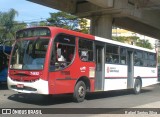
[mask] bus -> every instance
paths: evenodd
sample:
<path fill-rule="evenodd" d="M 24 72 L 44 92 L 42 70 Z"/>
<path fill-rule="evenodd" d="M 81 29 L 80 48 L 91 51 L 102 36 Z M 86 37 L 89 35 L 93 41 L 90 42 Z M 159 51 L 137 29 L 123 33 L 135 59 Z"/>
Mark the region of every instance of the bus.
<path fill-rule="evenodd" d="M 7 82 L 8 67 L 8 63 L 9 61 L 7 55 L 9 55 L 11 53 L 11 49 L 13 49 L 9 46 L 0 45 L 0 83 L 3 82 Z"/>
<path fill-rule="evenodd" d="M 39 94 L 46 95 L 69 94 L 73 94 L 73 99 L 78 102 L 84 101 L 86 93 L 90 92 L 103 91 L 126 89 L 132 89 L 137 94 L 141 92 L 141 88 L 147 86 L 152 85 L 157 83 L 157 66 L 156 51 L 143 48 L 132 45 L 127 44 L 91 35 L 60 28 L 56 27 L 47 26 L 45 27 L 34 27 L 21 30 L 16 33 L 16 40 L 12 50 L 9 67 L 8 84 L 9 89 L 19 92 Z"/>

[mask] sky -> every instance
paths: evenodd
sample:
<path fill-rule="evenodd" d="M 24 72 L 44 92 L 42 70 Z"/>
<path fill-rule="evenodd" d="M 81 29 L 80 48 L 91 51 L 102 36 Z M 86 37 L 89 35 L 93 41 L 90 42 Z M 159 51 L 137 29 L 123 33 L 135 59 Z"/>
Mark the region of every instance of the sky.
<path fill-rule="evenodd" d="M 15 20 L 21 22 L 23 21 L 26 22 L 38 21 L 45 20 L 45 19 L 50 17 L 50 14 L 49 13 L 57 12 L 57 10 L 47 7 L 34 3 L 24 0 L 0 0 L 0 12 L 6 12 L 10 10 L 11 8 L 15 9 L 18 13 L 18 15 Z"/>
<path fill-rule="evenodd" d="M 35 22 L 43 20 L 43 21 L 51 16 L 50 15 L 49 13 L 57 12 L 57 10 L 44 6 L 31 2 L 24 0 L 0 0 L 0 12 L 6 12 L 10 10 L 11 8 L 15 9 L 18 13 L 18 15 L 15 20 L 20 22 L 24 22 L 28 23 L 32 22 L 36 21 Z M 149 39 L 152 44 L 155 43 L 155 40 L 153 39 L 154 40 L 150 39 L 152 40 Z"/>

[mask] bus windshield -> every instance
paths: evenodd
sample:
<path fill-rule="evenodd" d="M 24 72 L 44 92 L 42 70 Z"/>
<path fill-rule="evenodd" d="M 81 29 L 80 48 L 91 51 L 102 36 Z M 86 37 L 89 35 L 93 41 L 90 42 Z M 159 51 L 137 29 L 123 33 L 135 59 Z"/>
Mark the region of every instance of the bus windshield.
<path fill-rule="evenodd" d="M 48 46 L 49 39 L 46 39 L 42 38 L 44 39 L 36 38 L 38 39 L 30 40 L 18 40 L 15 45 L 13 51 L 11 59 L 10 68 L 10 69 L 14 69 L 29 70 L 39 70 L 43 69 L 44 65 L 44 62 Z"/>

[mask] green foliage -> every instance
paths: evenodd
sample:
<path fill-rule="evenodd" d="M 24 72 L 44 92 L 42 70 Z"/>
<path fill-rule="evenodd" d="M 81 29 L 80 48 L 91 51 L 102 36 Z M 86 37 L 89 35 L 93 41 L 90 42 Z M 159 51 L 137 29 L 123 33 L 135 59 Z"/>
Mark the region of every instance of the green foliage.
<path fill-rule="evenodd" d="M 60 27 L 72 30 L 77 30 L 78 22 L 78 20 L 76 16 L 71 15 L 64 12 L 59 12 L 55 13 L 50 13 L 50 15 L 51 17 L 46 20 L 49 22 L 49 25 L 54 26 Z"/>
<path fill-rule="evenodd" d="M 89 33 L 89 29 L 87 27 L 87 20 L 83 18 L 79 18 L 73 15 L 63 12 L 58 12 L 56 13 L 50 13 L 50 15 L 51 17 L 47 19 L 48 23 L 47 25 L 60 27 L 63 28 L 77 31 L 85 33 Z"/>
<path fill-rule="evenodd" d="M 42 21 L 38 22 L 32 22 L 29 24 L 31 27 L 36 26 L 47 26 L 48 25 L 46 21 Z"/>
<path fill-rule="evenodd" d="M 130 36 L 126 37 L 124 36 L 120 36 L 116 37 L 118 36 L 113 36 L 112 39 L 116 41 L 123 42 L 124 44 L 124 42 L 132 44 L 130 43 L 135 42 L 139 39 L 139 37 L 135 36 Z"/>
<path fill-rule="evenodd" d="M 39 26 L 47 26 L 48 25 L 47 22 L 43 21 L 40 21 L 39 24 Z"/>
<path fill-rule="evenodd" d="M 116 37 L 118 36 L 114 36 L 111 38 L 115 41 L 123 42 L 123 44 L 126 40 L 126 37 L 122 36 Z"/>
<path fill-rule="evenodd" d="M 16 15 L 18 15 L 18 12 L 16 10 L 12 9 L 11 9 L 7 12 L 0 12 L 0 42 L 3 42 L 7 39 L 15 39 L 15 37 L 16 31 L 25 27 L 26 27 L 26 24 L 24 23 L 19 24 L 18 22 L 14 21 Z"/>
<path fill-rule="evenodd" d="M 88 34 L 89 32 L 89 28 L 87 26 L 87 20 L 83 18 L 79 18 L 76 16 L 63 12 L 57 12 L 55 13 L 50 13 L 50 18 L 47 19 L 47 21 L 33 22 L 30 23 L 30 26 L 54 26 L 63 28 L 76 31 L 86 33 Z"/>
<path fill-rule="evenodd" d="M 126 43 L 132 44 L 133 43 L 137 46 L 150 49 L 154 49 L 153 48 L 151 44 L 151 42 L 150 44 L 148 40 L 141 40 L 139 37 L 135 36 L 127 36 L 129 37 L 119 36 L 120 37 L 113 36 L 112 38 L 113 40 L 121 42 Z"/>
<path fill-rule="evenodd" d="M 150 44 L 148 40 L 137 40 L 139 41 L 135 44 L 138 46 L 150 49 L 153 49 L 151 43 Z"/>
<path fill-rule="evenodd" d="M 80 27 L 79 32 L 82 32 L 88 34 L 89 32 L 89 27 L 87 27 L 87 25 L 88 21 L 84 18 L 79 18 L 79 25 Z"/>

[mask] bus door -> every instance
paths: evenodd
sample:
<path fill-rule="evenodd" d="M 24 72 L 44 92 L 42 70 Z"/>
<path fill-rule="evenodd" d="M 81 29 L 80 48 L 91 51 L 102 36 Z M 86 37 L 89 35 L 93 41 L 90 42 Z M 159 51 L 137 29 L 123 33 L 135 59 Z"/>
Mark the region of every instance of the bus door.
<path fill-rule="evenodd" d="M 104 47 L 105 47 L 103 43 L 97 43 L 95 44 L 96 58 L 96 71 L 95 86 L 95 90 L 99 90 L 100 91 L 104 89 L 104 77 L 105 75 L 104 72 L 105 74 L 104 69 L 105 65 L 104 60 Z"/>
<path fill-rule="evenodd" d="M 128 50 L 127 55 L 128 64 L 127 62 L 128 68 L 128 73 L 127 84 L 127 88 L 133 88 L 134 80 L 134 66 L 133 53 L 135 52 Z"/>

